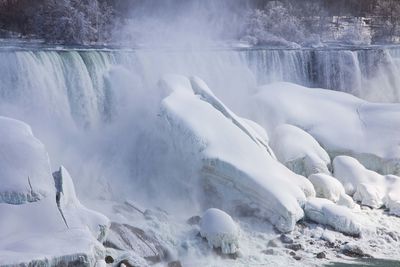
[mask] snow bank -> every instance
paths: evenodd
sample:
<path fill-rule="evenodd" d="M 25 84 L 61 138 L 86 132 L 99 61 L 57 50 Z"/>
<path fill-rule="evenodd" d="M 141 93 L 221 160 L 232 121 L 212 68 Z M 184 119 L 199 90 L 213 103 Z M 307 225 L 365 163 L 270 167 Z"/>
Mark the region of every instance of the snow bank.
<path fill-rule="evenodd" d="M 86 208 L 81 203 L 77 197 L 72 179 L 65 167 L 61 166 L 58 172 L 53 174 L 57 191 L 57 196 L 58 206 L 64 217 L 69 228 L 76 228 L 85 225 L 89 228 L 93 235 L 101 242 L 103 241 L 106 235 L 106 232 L 110 225 L 109 219 L 102 214 Z"/>
<path fill-rule="evenodd" d="M 400 134 L 400 106 L 395 104 L 384 104 L 370 103 L 345 93 L 322 89 L 308 88 L 288 83 L 274 83 L 260 88 L 258 93 L 251 97 L 248 104 L 249 110 L 248 116 L 266 128 L 267 132 L 273 131 L 278 126 L 282 124 L 290 124 L 295 125 L 312 135 L 333 158 L 338 155 L 348 155 L 357 158 L 362 164 L 375 171 L 386 174 L 400 174 Z"/>
<path fill-rule="evenodd" d="M 226 213 L 218 209 L 212 208 L 206 211 L 203 215 L 200 224 L 200 233 L 202 237 L 207 239 L 209 245 L 215 248 L 221 248 L 223 254 L 232 254 L 236 253 L 239 249 L 239 228 L 230 216 Z"/>
<path fill-rule="evenodd" d="M 347 193 L 353 196 L 354 200 L 361 202 L 361 204 L 375 208 L 379 208 L 385 205 L 393 215 L 400 215 L 399 211 L 400 195 L 400 177 L 393 175 L 388 175 L 384 176 L 365 168 L 360 162 L 353 158 L 346 156 L 337 156 L 333 162 L 334 176 L 343 183 Z"/>
<path fill-rule="evenodd" d="M 22 122 L 4 117 L 0 117 L 0 152 L 0 182 L 0 203 L 21 204 L 28 202 L 34 202 L 39 200 L 50 194 L 53 190 L 54 184 L 51 174 L 49 160 L 47 153 L 42 143 L 34 137 L 29 126 Z"/>
<path fill-rule="evenodd" d="M 163 78 L 160 84 L 172 93 L 161 102 L 160 114 L 170 132 L 175 148 L 187 158 L 189 164 L 199 166 L 201 179 L 200 180 L 203 190 L 203 201 L 205 206 L 217 207 L 230 212 L 256 216 L 269 219 L 280 231 L 291 231 L 299 219 L 303 217 L 303 211 L 301 207 L 305 202 L 307 196 L 315 195 L 312 184 L 305 178 L 295 174 L 277 161 L 265 140 L 265 135 L 261 136 L 258 131 L 249 126 L 248 122 L 237 116 L 224 105 L 219 99 L 215 97 L 205 83 L 197 78 L 189 79 L 183 76 L 170 75 Z"/>
<path fill-rule="evenodd" d="M 329 200 L 320 198 L 310 198 L 305 205 L 304 209 L 306 217 L 311 220 L 321 224 L 330 226 L 336 230 L 343 233 L 356 236 L 360 235 L 361 231 L 361 227 L 359 223 L 354 215 L 351 210 L 345 207 L 336 205 L 336 204 Z"/>
<path fill-rule="evenodd" d="M 2 194 L 2 203 L 0 203 L 0 261 L 1 265 L 22 264 L 28 265 L 34 261 L 39 265 L 67 265 L 71 262 L 81 266 L 94 265 L 97 259 L 103 258 L 104 247 L 96 240 L 104 235 L 109 223 L 105 217 L 84 208 L 76 197 L 72 180 L 64 169 L 60 171 L 62 179 L 59 180 L 57 188 L 62 195 L 56 197 L 57 193 L 55 182 L 50 171 L 49 159 L 43 145 L 33 136 L 29 126 L 21 122 L 1 117 L 0 122 L 0 187 Z M 88 228 L 92 229 L 93 233 Z"/>
<path fill-rule="evenodd" d="M 321 173 L 317 174 L 314 174 L 308 177 L 313 185 L 316 192 L 316 196 L 320 198 L 324 198 L 336 203 L 340 205 L 346 206 L 350 208 L 354 208 L 354 203 L 350 197 L 346 195 L 345 190 L 343 186 L 340 181 L 328 175 Z"/>
<path fill-rule="evenodd" d="M 323 173 L 330 174 L 329 168 L 330 166 L 330 159 L 327 153 L 311 135 L 299 128 L 292 125 L 284 124 L 275 128 L 270 142 L 277 159 L 290 169 L 296 173 L 306 177 L 316 173 Z"/>

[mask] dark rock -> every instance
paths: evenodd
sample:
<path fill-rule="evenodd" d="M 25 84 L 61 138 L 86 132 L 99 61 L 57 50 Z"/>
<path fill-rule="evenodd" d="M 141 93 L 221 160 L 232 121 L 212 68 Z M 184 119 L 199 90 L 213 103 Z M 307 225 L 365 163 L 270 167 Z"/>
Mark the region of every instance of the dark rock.
<path fill-rule="evenodd" d="M 200 221 L 201 221 L 201 217 L 199 216 L 194 216 L 190 217 L 187 221 L 186 220 L 187 224 L 192 225 L 199 225 Z"/>
<path fill-rule="evenodd" d="M 180 261 L 172 261 L 168 263 L 168 267 L 182 267 L 182 265 Z"/>
<path fill-rule="evenodd" d="M 283 234 L 280 236 L 280 238 L 281 242 L 287 244 L 292 244 L 294 242 L 292 238 L 287 235 Z"/>
<path fill-rule="evenodd" d="M 310 246 L 311 245 L 314 245 L 316 243 L 313 241 L 309 241 Z"/>
<path fill-rule="evenodd" d="M 292 256 L 296 256 L 296 253 L 294 251 L 290 251 L 289 254 L 290 255 Z"/>
<path fill-rule="evenodd" d="M 324 252 L 321 252 L 317 253 L 316 257 L 319 259 L 320 259 L 326 258 L 326 253 Z"/>
<path fill-rule="evenodd" d="M 113 257 L 108 255 L 108 256 L 105 257 L 105 262 L 108 264 L 110 264 L 114 262 L 114 258 Z"/>
<path fill-rule="evenodd" d="M 271 241 L 270 239 L 267 245 L 269 247 L 279 247 L 279 243 L 276 239 L 272 239 Z"/>
<path fill-rule="evenodd" d="M 274 249 L 270 248 L 271 249 L 264 250 L 261 252 L 267 255 L 275 255 L 276 254 Z"/>
<path fill-rule="evenodd" d="M 297 243 L 293 244 L 289 244 L 285 246 L 287 248 L 294 251 L 302 250 L 303 248 L 303 246 L 301 244 Z"/>
<path fill-rule="evenodd" d="M 152 263 L 159 263 L 163 259 L 167 258 L 166 251 L 158 241 L 152 236 L 147 233 L 143 230 L 139 228 L 126 224 L 121 224 L 113 222 L 111 223 L 110 232 L 115 233 L 112 235 L 108 235 L 107 240 L 104 242 L 104 246 L 120 250 L 129 251 L 135 250 L 136 253 L 140 251 L 139 255 L 148 261 Z"/>
<path fill-rule="evenodd" d="M 298 261 L 301 260 L 301 257 L 297 255 L 296 255 L 292 257 L 294 258 L 294 259 Z"/>
<path fill-rule="evenodd" d="M 364 252 L 360 247 L 356 245 L 352 245 L 346 244 L 342 249 L 342 253 L 346 255 L 346 256 L 358 258 L 365 257 L 369 258 L 372 257 L 368 254 L 364 253 Z"/>

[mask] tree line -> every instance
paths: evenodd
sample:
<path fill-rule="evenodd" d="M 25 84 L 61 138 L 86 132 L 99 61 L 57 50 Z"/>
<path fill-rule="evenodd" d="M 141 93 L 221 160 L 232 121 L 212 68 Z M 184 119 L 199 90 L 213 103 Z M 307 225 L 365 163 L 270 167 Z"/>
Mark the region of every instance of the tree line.
<path fill-rule="evenodd" d="M 44 39 L 48 42 L 59 42 L 71 44 L 76 44 L 100 42 L 110 42 L 113 38 L 113 32 L 121 29 L 124 22 L 137 13 L 130 11 L 140 8 L 147 0 L 11 0 L 0 0 L 0 37 L 15 36 Z M 243 24 L 239 31 L 238 37 L 245 31 L 250 36 L 260 34 L 266 35 L 271 34 L 275 36 L 274 32 L 283 31 L 286 38 L 293 39 L 300 38 L 312 34 L 317 35 L 327 31 L 335 25 L 332 25 L 334 17 L 354 17 L 365 18 L 372 33 L 372 42 L 393 42 L 399 39 L 400 33 L 400 0 L 279 0 L 232 0 L 227 2 L 229 6 L 239 2 L 243 3 Z M 168 0 L 178 8 L 189 0 Z M 280 8 L 272 11 L 271 7 Z M 155 6 L 158 1 L 153 1 Z"/>

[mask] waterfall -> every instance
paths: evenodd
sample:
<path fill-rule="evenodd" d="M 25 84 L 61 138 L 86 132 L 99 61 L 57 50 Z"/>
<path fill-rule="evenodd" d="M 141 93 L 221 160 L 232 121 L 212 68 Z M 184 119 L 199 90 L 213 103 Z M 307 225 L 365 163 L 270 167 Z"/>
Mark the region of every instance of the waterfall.
<path fill-rule="evenodd" d="M 280 81 L 292 82 L 309 87 L 317 87 L 347 92 L 368 100 L 380 102 L 398 102 L 400 86 L 400 48 L 384 48 L 352 50 L 338 49 L 300 49 L 296 50 L 266 49 L 215 50 L 193 51 L 111 50 L 48 50 L 14 51 L 10 50 L 0 51 L 0 101 L 2 114 L 7 113 L 10 109 L 4 107 L 10 105 L 26 111 L 30 114 L 35 111 L 45 118 L 55 117 L 75 123 L 82 127 L 87 127 L 109 120 L 113 109 L 115 88 L 106 85 L 107 73 L 116 66 L 126 69 L 132 77 L 132 87 L 140 87 L 149 90 L 155 86 L 160 76 L 165 73 L 177 73 L 200 76 L 211 86 L 222 99 L 232 106 L 239 106 L 238 98 L 252 91 L 257 85 Z"/>
<path fill-rule="evenodd" d="M 169 153 L 167 143 L 155 118 L 159 100 L 164 96 L 158 86 L 159 79 L 163 74 L 172 73 L 201 77 L 221 100 L 239 114 L 245 110 L 243 99 L 257 91 L 257 85 L 280 81 L 286 81 L 310 87 L 318 87 L 348 92 L 372 101 L 400 102 L 400 48 L 381 48 L 354 50 L 336 49 L 302 49 L 294 50 L 272 49 L 257 49 L 169 50 L 140 49 L 136 50 L 88 49 L 0 49 L 0 115 L 22 120 L 31 125 L 34 133 L 46 146 L 55 169 L 62 164 L 68 168 L 74 177 L 80 177 L 76 182 L 79 193 L 84 196 L 88 191 L 105 196 L 108 189 L 119 190 L 117 195 L 129 195 L 135 187 L 140 187 L 144 197 L 159 197 L 161 202 L 165 201 L 159 190 L 154 190 L 156 195 L 151 195 L 151 189 L 160 186 L 161 181 L 169 181 L 178 175 L 169 167 L 177 165 L 175 155 L 164 156 Z M 161 186 L 168 188 L 168 183 Z"/>

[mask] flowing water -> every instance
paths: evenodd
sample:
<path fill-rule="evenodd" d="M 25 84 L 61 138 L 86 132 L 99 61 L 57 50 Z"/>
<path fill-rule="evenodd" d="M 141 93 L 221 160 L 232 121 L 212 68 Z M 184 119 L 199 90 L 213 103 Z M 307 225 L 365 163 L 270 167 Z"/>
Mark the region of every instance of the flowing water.
<path fill-rule="evenodd" d="M 128 185 L 133 178 L 136 182 L 133 186 L 144 188 L 160 188 L 159 180 L 150 178 L 167 176 L 163 171 L 172 169 L 159 167 L 174 164 L 164 161 L 163 139 L 154 134 L 159 127 L 148 118 L 154 103 L 162 96 L 157 84 L 162 74 L 171 73 L 200 76 L 226 104 L 239 114 L 244 108 L 242 99 L 256 91 L 258 85 L 280 81 L 292 82 L 309 87 L 318 87 L 347 92 L 368 100 L 379 102 L 400 102 L 400 47 L 388 47 L 305 49 L 291 50 L 263 48 L 184 50 L 162 49 L 130 49 L 39 47 L 26 48 L 9 46 L 0 49 L 0 115 L 21 119 L 31 125 L 36 136 L 46 144 L 55 170 L 62 163 L 78 178 L 77 185 L 81 192 L 86 190 L 103 192 L 114 186 L 109 184 L 118 181 L 121 190 L 132 192 Z M 101 189 L 92 188 L 100 183 Z M 160 194 L 155 190 L 152 196 Z"/>

